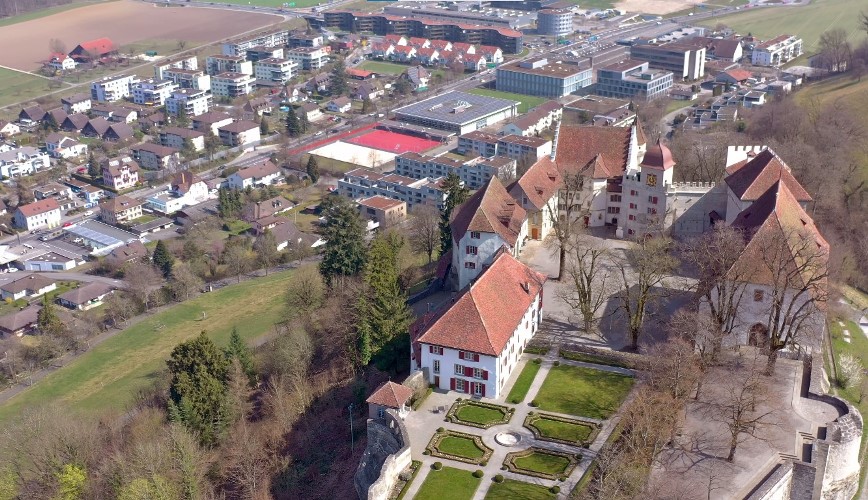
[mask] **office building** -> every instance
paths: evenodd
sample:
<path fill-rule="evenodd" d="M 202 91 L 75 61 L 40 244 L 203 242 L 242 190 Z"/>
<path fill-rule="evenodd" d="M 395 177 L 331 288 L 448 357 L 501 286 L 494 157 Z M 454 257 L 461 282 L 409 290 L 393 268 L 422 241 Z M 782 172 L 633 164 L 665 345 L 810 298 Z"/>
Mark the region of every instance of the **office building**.
<path fill-rule="evenodd" d="M 583 62 L 564 60 L 550 60 L 544 57 L 501 65 L 496 69 L 496 89 L 500 91 L 547 97 L 561 97 L 575 92 L 592 84 L 593 72 L 592 67 Z"/>
<path fill-rule="evenodd" d="M 637 44 L 630 47 L 631 59 L 647 61 L 651 68 L 664 70 L 672 72 L 675 78 L 692 81 L 704 77 L 705 71 L 706 48 L 692 40 L 678 41 L 662 44 L 648 43 Z"/>
<path fill-rule="evenodd" d="M 598 69 L 597 74 L 596 93 L 600 96 L 630 99 L 636 99 L 649 101 L 667 94 L 673 83 L 673 74 L 667 71 L 650 69 L 648 62 L 632 60 L 627 60 Z"/>
<path fill-rule="evenodd" d="M 394 110 L 395 120 L 417 125 L 455 132 L 461 134 L 489 126 L 516 116 L 518 112 L 518 103 L 514 101 L 454 91 L 438 95 Z"/>
<path fill-rule="evenodd" d="M 563 36 L 573 32 L 573 14 L 571 9 L 543 9 L 538 11 L 537 16 L 537 33 L 542 35 L 557 36 Z"/>

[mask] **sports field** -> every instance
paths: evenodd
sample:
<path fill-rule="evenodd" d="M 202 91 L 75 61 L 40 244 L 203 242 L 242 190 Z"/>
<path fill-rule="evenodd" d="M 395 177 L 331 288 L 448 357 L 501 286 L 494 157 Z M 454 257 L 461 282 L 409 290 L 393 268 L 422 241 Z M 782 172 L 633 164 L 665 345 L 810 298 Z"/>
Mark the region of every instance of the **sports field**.
<path fill-rule="evenodd" d="M 393 63 L 369 60 L 364 62 L 358 66 L 358 68 L 364 70 L 382 74 L 394 75 L 398 75 L 404 72 L 408 66 Z"/>
<path fill-rule="evenodd" d="M 400 154 L 406 152 L 423 152 L 439 145 L 439 142 L 413 136 L 382 130 L 375 130 L 368 133 L 346 140 L 346 142 L 393 153 Z"/>
<path fill-rule="evenodd" d="M 3 68 L 0 68 L 0 106 L 4 106 L 10 104 L 33 98 L 48 92 L 52 90 L 49 85 L 49 80 L 20 72 Z"/>
<path fill-rule="evenodd" d="M 341 141 L 337 141 L 325 145 L 310 151 L 311 154 L 328 159 L 334 160 L 359 167 L 375 168 L 393 160 L 398 153 L 389 152 Z"/>
<path fill-rule="evenodd" d="M 468 91 L 469 93 L 479 95 L 515 101 L 519 102 L 518 112 L 522 114 L 527 113 L 529 109 L 531 109 L 547 101 L 545 98 L 499 91 L 480 88 L 476 88 Z"/>
<path fill-rule="evenodd" d="M 818 41 L 822 32 L 840 27 L 849 33 L 850 41 L 854 43 L 864 38 L 865 32 L 859 30 L 859 11 L 868 9 L 868 3 L 864 0 L 814 0 L 810 4 L 802 6 L 783 6 L 747 9 L 743 12 L 709 19 L 699 23 L 713 28 L 719 24 L 724 24 L 743 34 L 751 33 L 762 38 L 771 38 L 783 34 L 794 34 L 803 38 L 803 52 L 808 55 L 818 51 Z"/>
<path fill-rule="evenodd" d="M 176 345 L 197 335 L 204 329 L 219 346 L 226 345 L 232 328 L 237 326 L 240 335 L 249 341 L 270 332 L 285 310 L 283 297 L 293 271 L 284 271 L 223 288 L 169 308 L 142 321 L 100 344 L 66 366 L 52 373 L 0 407 L 0 423 L 19 413 L 22 408 L 60 401 L 75 410 L 94 412 L 109 409 L 123 410 L 135 397 L 137 391 L 152 384 Z"/>

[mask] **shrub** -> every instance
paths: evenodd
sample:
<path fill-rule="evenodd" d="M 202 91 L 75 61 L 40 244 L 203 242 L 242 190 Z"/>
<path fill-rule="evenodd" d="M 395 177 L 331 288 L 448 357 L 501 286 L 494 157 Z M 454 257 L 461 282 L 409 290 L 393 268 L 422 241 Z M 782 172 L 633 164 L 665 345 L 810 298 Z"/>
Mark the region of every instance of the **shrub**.
<path fill-rule="evenodd" d="M 550 488 L 549 491 L 554 494 L 558 494 L 560 491 L 560 487 L 556 485 Z"/>
<path fill-rule="evenodd" d="M 538 407 L 538 402 L 535 400 L 533 400 L 528 404 L 532 407 Z"/>
<path fill-rule="evenodd" d="M 487 460 L 484 460 L 480 462 L 480 465 L 483 466 L 487 466 Z"/>
<path fill-rule="evenodd" d="M 564 476 L 562 476 L 558 478 L 558 481 L 564 482 L 566 479 L 566 477 Z"/>
<path fill-rule="evenodd" d="M 504 477 L 502 474 L 498 474 L 493 477 L 493 481 L 497 483 L 501 483 L 504 481 Z"/>
<path fill-rule="evenodd" d="M 482 470 L 477 470 L 473 472 L 473 476 L 476 478 L 480 478 L 483 477 L 484 474 Z"/>
<path fill-rule="evenodd" d="M 838 360 L 838 382 L 841 387 L 845 388 L 858 385 L 860 383 L 862 376 L 862 366 L 859 359 L 849 354 L 842 354 Z"/>
<path fill-rule="evenodd" d="M 430 452 L 428 450 L 424 450 L 426 451 L 423 451 L 423 455 L 430 455 Z"/>
<path fill-rule="evenodd" d="M 501 467 L 501 470 L 508 470 L 508 467 L 504 465 L 504 466 Z"/>
<path fill-rule="evenodd" d="M 533 361 L 533 363 L 537 364 L 541 364 L 542 360 L 541 358 L 535 358 Z"/>
<path fill-rule="evenodd" d="M 443 466 L 442 462 L 437 461 L 432 464 L 432 468 L 435 470 L 441 470 Z"/>
<path fill-rule="evenodd" d="M 443 427 L 439 427 L 437 430 L 437 432 L 444 432 L 445 430 L 445 428 Z"/>
<path fill-rule="evenodd" d="M 560 365 L 560 361 L 558 360 L 557 360 L 553 362 L 553 366 L 558 366 Z"/>
<path fill-rule="evenodd" d="M 511 401 L 511 403 L 515 404 L 519 404 L 520 402 L 519 398 L 512 398 Z"/>

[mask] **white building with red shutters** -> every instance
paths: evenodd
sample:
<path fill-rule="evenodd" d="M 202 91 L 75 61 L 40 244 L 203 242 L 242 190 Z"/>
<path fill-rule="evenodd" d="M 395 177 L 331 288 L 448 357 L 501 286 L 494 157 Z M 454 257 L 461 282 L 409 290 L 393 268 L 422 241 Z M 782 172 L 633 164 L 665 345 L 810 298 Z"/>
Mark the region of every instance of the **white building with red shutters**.
<path fill-rule="evenodd" d="M 411 371 L 422 370 L 426 378 L 436 389 L 457 391 L 480 397 L 495 398 L 500 397 L 503 386 L 510 376 L 528 343 L 538 330 L 542 316 L 543 285 L 547 277 L 529 268 L 504 250 L 498 253 L 491 264 L 468 286 L 461 290 L 455 298 L 437 311 L 423 316 L 411 327 Z"/>

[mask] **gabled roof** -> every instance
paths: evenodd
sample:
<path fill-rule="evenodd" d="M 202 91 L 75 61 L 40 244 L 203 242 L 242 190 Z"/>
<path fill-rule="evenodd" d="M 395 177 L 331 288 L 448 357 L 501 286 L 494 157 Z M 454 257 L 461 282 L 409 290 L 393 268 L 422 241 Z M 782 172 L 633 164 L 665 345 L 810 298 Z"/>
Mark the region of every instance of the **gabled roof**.
<path fill-rule="evenodd" d="M 252 121 L 241 120 L 243 121 L 237 121 L 223 126 L 218 129 L 220 131 L 224 131 L 232 133 L 240 133 L 249 131 L 254 129 L 258 129 L 259 125 Z"/>
<path fill-rule="evenodd" d="M 494 233 L 498 234 L 505 242 L 511 246 L 515 245 L 523 223 L 526 218 L 526 211 L 511 197 L 497 177 L 492 177 L 486 186 L 479 190 L 457 209 L 451 222 L 453 240 L 459 241 L 468 231 Z"/>
<path fill-rule="evenodd" d="M 142 242 L 138 240 L 134 240 L 111 251 L 108 258 L 118 263 L 122 263 L 130 261 L 134 259 L 142 258 L 148 255 L 147 249 Z"/>
<path fill-rule="evenodd" d="M 180 193 L 184 193 L 188 192 L 192 185 L 203 181 L 197 175 L 189 171 L 181 171 L 174 176 L 171 184 L 172 190 Z"/>
<path fill-rule="evenodd" d="M 395 409 L 401 408 L 413 396 L 413 390 L 406 386 L 389 381 L 387 381 L 371 394 L 365 402 Z"/>
<path fill-rule="evenodd" d="M 501 252 L 473 283 L 463 289 L 458 297 L 438 311 L 431 320 L 421 327 L 422 334 L 417 338 L 417 342 L 473 352 L 486 355 L 499 356 L 521 322 L 527 310 L 537 298 L 546 280 L 544 275 L 533 270 L 517 260 L 508 252 Z"/>
<path fill-rule="evenodd" d="M 261 178 L 270 175 L 277 174 L 281 171 L 275 164 L 268 160 L 263 162 L 240 170 L 232 175 L 237 175 L 242 179 Z"/>
<path fill-rule="evenodd" d="M 748 79 L 752 77 L 752 73 L 749 71 L 741 69 L 733 69 L 723 72 L 727 75 L 731 77 L 734 81 L 740 82 Z"/>
<path fill-rule="evenodd" d="M 22 310 L 2 316 L 0 316 L 0 330 L 12 333 L 22 329 L 36 324 L 39 310 L 41 310 L 41 306 L 35 305 L 31 305 Z"/>
<path fill-rule="evenodd" d="M 84 114 L 80 113 L 75 113 L 67 116 L 67 117 L 61 125 L 61 128 L 68 129 L 80 130 L 84 128 L 87 124 L 89 120 L 88 116 Z"/>
<path fill-rule="evenodd" d="M 790 169 L 779 156 L 770 149 L 766 149 L 739 167 L 739 163 L 728 168 L 730 175 L 724 178 L 727 185 L 739 199 L 745 201 L 756 200 L 772 186 L 776 181 L 782 181 L 798 201 L 812 201 L 811 197 L 792 174 Z"/>
<path fill-rule="evenodd" d="M 626 169 L 629 157 L 631 134 L 631 127 L 604 127 L 561 125 L 558 133 L 555 157 L 555 163 L 560 171 L 573 174 L 583 172 L 591 174 L 594 179 L 620 177 Z"/>
<path fill-rule="evenodd" d="M 143 206 L 144 202 L 135 199 L 125 195 L 119 195 L 113 198 L 110 198 L 99 204 L 99 208 L 112 213 L 116 213 L 128 210 L 139 206 Z"/>
<path fill-rule="evenodd" d="M 86 129 L 91 130 L 98 135 L 103 136 L 108 130 L 111 124 L 103 117 L 95 117 L 97 118 L 90 119 L 87 123 L 83 128 Z"/>
<path fill-rule="evenodd" d="M 549 156 L 544 156 L 528 169 L 521 178 L 517 180 L 509 186 L 508 191 L 516 200 L 520 200 L 524 195 L 537 210 L 542 210 L 549 201 L 557 192 L 561 184 L 561 177 L 556 166 Z"/>
<path fill-rule="evenodd" d="M 80 48 L 92 54 L 100 56 L 113 51 L 116 50 L 113 42 L 108 38 L 100 38 L 98 39 L 84 42 L 74 49 L 73 53 Z"/>
<path fill-rule="evenodd" d="M 153 143 L 142 143 L 130 147 L 131 151 L 142 151 L 149 152 L 160 158 L 173 155 L 179 152 L 177 149 Z"/>
<path fill-rule="evenodd" d="M 161 131 L 161 134 L 176 135 L 184 139 L 193 139 L 201 137 L 204 137 L 204 133 L 196 130 L 186 128 L 176 127 L 167 127 Z"/>
<path fill-rule="evenodd" d="M 217 111 L 210 111 L 199 115 L 192 117 L 192 122 L 200 122 L 206 124 L 211 124 L 223 121 L 227 119 L 233 119 L 228 113 Z"/>
<path fill-rule="evenodd" d="M 113 123 L 109 125 L 109 126 L 104 135 L 109 136 L 113 135 L 119 139 L 124 139 L 129 138 L 134 136 L 134 132 L 132 128 L 129 124 L 125 123 Z"/>
<path fill-rule="evenodd" d="M 57 201 L 54 197 L 41 200 L 18 207 L 18 210 L 26 217 L 30 217 L 52 211 L 53 210 L 59 210 L 59 206 Z"/>
<path fill-rule="evenodd" d="M 19 114 L 19 118 L 27 118 L 33 121 L 40 121 L 44 119 L 47 113 L 42 107 L 38 106 L 30 106 L 32 107 L 23 108 Z"/>
<path fill-rule="evenodd" d="M 114 290 L 112 286 L 104 283 L 96 282 L 91 282 L 59 295 L 58 298 L 67 302 L 77 305 L 81 305 L 98 298 Z"/>
<path fill-rule="evenodd" d="M 11 293 L 18 293 L 28 291 L 32 291 L 34 292 L 51 285 L 55 283 L 55 280 L 35 274 L 31 274 L 0 286 L 1 290 Z"/>

